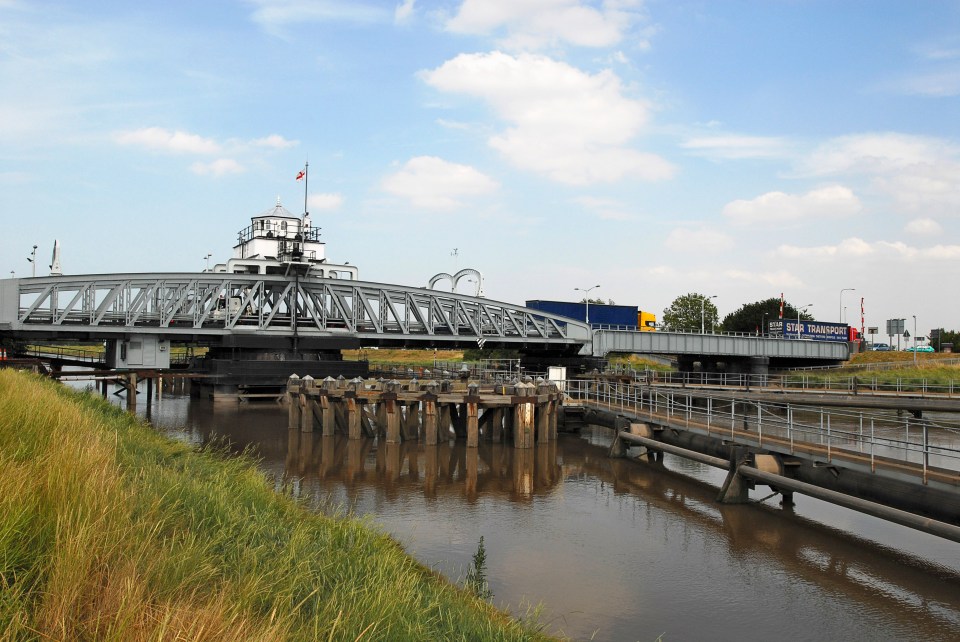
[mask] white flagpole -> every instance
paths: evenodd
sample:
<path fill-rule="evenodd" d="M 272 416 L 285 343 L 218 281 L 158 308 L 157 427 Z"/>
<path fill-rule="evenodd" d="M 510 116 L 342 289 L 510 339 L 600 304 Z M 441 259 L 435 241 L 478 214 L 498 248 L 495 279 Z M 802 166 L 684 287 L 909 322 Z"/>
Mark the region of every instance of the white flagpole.
<path fill-rule="evenodd" d="M 305 191 L 304 194 L 304 218 L 308 212 L 307 207 L 308 185 L 308 171 L 309 163 L 307 162 L 305 163 L 304 176 Z"/>

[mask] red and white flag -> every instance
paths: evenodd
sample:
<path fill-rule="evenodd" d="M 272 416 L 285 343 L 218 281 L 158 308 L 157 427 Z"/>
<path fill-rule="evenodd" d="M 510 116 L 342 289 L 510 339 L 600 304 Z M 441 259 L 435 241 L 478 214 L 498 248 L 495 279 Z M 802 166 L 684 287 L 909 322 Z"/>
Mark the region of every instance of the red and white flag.
<path fill-rule="evenodd" d="M 299 181 L 304 179 L 306 175 L 306 174 L 305 170 L 300 170 L 296 177 L 296 181 Z"/>
<path fill-rule="evenodd" d="M 784 306 L 784 302 L 783 293 L 781 293 L 780 307 L 779 310 L 779 319 L 783 319 Z"/>

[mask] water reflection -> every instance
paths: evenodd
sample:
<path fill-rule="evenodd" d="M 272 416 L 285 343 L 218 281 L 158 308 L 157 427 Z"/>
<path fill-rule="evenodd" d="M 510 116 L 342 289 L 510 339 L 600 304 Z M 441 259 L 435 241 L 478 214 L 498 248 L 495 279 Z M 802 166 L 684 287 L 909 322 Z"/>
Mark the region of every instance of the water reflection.
<path fill-rule="evenodd" d="M 371 440 L 351 440 L 341 435 L 326 436 L 292 430 L 287 433 L 287 447 L 284 482 L 299 481 L 301 494 L 303 488 L 315 486 L 315 482 L 340 482 L 349 490 L 364 486 L 376 486 L 390 499 L 401 493 L 418 493 L 428 498 L 436 498 L 439 494 L 454 493 L 469 503 L 476 502 L 480 494 L 493 494 L 514 502 L 531 502 L 535 495 L 549 492 L 562 481 L 563 470 L 557 462 L 557 442 L 551 442 L 532 449 L 516 449 L 511 445 L 482 441 L 478 448 L 467 448 L 464 441 L 451 441 L 432 446 L 410 441 L 399 444 L 382 443 Z"/>
<path fill-rule="evenodd" d="M 419 560 L 456 581 L 463 576 L 482 534 L 486 541 L 488 574 L 496 603 L 522 616 L 525 602 L 542 603 L 548 629 L 578 639 L 619 640 L 685 639 L 794 640 L 853 639 L 954 640 L 960 630 L 960 546 L 801 496 L 790 511 L 766 504 L 722 505 L 714 502 L 722 472 L 671 456 L 651 464 L 607 457 L 611 433 L 597 428 L 525 451 L 483 441 L 475 450 L 450 441 L 429 447 L 418 443 L 388 444 L 287 430 L 285 409 L 277 406 L 221 406 L 166 397 L 153 410 L 153 422 L 169 434 L 199 445 L 227 438 L 236 451 L 253 450 L 265 472 L 308 504 L 322 510 L 349 510 L 369 518 L 393 535 Z"/>

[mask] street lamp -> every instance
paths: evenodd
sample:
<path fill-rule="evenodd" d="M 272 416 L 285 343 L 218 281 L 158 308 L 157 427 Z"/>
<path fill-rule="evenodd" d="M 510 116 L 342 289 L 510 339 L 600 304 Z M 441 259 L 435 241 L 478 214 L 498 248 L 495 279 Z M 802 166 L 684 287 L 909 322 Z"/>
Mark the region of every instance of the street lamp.
<path fill-rule="evenodd" d="M 585 314 L 585 321 L 589 327 L 589 302 L 590 304 L 589 295 L 590 291 L 601 286 L 598 284 L 585 289 L 579 288 L 574 288 L 575 291 L 580 291 L 584 292 L 585 296 L 586 305 Z"/>
<path fill-rule="evenodd" d="M 913 320 L 914 324 L 914 331 L 913 335 L 914 343 L 914 348 L 913 353 L 914 366 L 917 367 L 917 326 L 916 315 L 912 315 Z"/>
<path fill-rule="evenodd" d="M 212 255 L 212 253 L 207 253 L 204 258 L 206 262 L 206 267 L 205 271 L 209 272 L 209 259 Z"/>
<path fill-rule="evenodd" d="M 713 299 L 717 298 L 717 295 L 710 295 L 712 296 L 701 298 L 701 334 L 705 334 L 705 302 L 709 299 Z"/>
<path fill-rule="evenodd" d="M 32 249 L 31 256 L 26 259 L 30 262 L 32 266 L 32 276 L 34 277 L 36 276 L 35 272 L 36 262 L 35 264 L 36 251 L 38 247 L 37 245 L 33 245 Z"/>
<path fill-rule="evenodd" d="M 843 302 L 843 293 L 846 291 L 855 291 L 855 288 L 845 288 L 840 290 L 840 305 L 842 317 L 841 318 L 843 321 L 843 312 L 844 310 L 842 300 Z"/>
<path fill-rule="evenodd" d="M 764 312 L 762 316 L 762 336 L 766 336 L 767 334 L 767 328 L 766 319 L 769 314 L 768 312 Z"/>
<path fill-rule="evenodd" d="M 814 304 L 811 303 L 804 306 L 798 310 L 797 325 L 797 339 L 800 340 L 800 317 L 801 313 L 805 311 Z"/>

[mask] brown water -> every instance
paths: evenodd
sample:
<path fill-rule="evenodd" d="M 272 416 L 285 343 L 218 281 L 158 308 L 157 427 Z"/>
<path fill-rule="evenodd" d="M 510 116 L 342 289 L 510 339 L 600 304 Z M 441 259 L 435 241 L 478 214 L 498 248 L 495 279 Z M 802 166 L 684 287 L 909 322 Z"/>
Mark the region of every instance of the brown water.
<path fill-rule="evenodd" d="M 209 402 L 167 396 L 152 408 L 151 419 L 165 434 L 197 444 L 226 437 L 237 450 L 254 447 L 264 471 L 320 511 L 336 507 L 364 515 L 398 539 L 417 559 L 456 582 L 464 576 L 483 535 L 493 602 L 523 618 L 534 605 L 543 605 L 538 619 L 549 631 L 580 640 L 829 640 L 960 640 L 960 545 L 799 495 L 792 510 L 780 509 L 776 498 L 748 505 L 720 505 L 714 501 L 723 472 L 668 455 L 662 465 L 606 457 L 611 434 L 602 428 L 586 429 L 580 436 L 562 435 L 557 443 L 525 451 L 484 443 L 472 450 L 460 443 L 387 445 L 288 431 L 286 409 L 273 405 L 215 406 Z M 757 501 L 770 493 L 762 486 L 751 494 Z"/>

